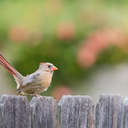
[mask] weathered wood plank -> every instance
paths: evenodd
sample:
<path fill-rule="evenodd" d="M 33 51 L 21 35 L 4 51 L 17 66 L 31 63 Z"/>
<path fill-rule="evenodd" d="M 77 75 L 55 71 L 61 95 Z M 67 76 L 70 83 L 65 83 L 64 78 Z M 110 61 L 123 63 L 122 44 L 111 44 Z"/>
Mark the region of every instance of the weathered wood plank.
<path fill-rule="evenodd" d="M 32 128 L 56 128 L 57 122 L 57 108 L 56 101 L 51 97 L 34 97 L 31 102 L 30 104 L 31 108 L 32 116 Z"/>
<path fill-rule="evenodd" d="M 31 113 L 29 104 L 27 98 L 23 96 L 15 96 L 3 95 L 0 100 L 0 128 L 31 128 Z"/>
<path fill-rule="evenodd" d="M 128 97 L 124 99 L 124 115 L 123 122 L 124 128 L 128 128 Z"/>
<path fill-rule="evenodd" d="M 96 107 L 96 111 L 95 115 L 96 121 L 95 126 L 96 124 L 96 128 L 123 128 L 123 100 L 121 96 L 117 95 L 101 95 Z"/>
<path fill-rule="evenodd" d="M 60 116 L 60 122 L 61 128 L 94 128 L 94 106 L 92 101 L 90 97 L 86 96 L 63 96 L 60 102 L 59 103 L 60 113 L 61 111 Z"/>

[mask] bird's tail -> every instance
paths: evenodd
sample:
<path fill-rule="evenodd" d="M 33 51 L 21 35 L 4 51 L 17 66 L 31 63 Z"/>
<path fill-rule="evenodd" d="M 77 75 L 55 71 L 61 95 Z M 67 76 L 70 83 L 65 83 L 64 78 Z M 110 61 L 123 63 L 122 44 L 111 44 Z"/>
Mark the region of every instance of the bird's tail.
<path fill-rule="evenodd" d="M 9 62 L 1 55 L 3 54 L 0 54 L 0 64 L 4 67 L 15 77 L 19 79 L 22 79 L 23 76 L 14 68 L 13 68 Z"/>

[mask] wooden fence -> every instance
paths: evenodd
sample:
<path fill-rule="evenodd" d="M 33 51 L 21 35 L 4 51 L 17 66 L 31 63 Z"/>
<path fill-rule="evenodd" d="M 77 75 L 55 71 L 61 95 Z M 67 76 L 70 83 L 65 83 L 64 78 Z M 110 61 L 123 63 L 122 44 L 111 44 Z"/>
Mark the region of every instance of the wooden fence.
<path fill-rule="evenodd" d="M 42 97 L 44 98 L 35 97 L 29 102 L 31 103 L 28 102 L 27 97 L 22 96 L 18 96 L 2 95 L 0 101 L 0 128 L 128 128 L 128 99 L 126 98 L 122 98 L 121 96 L 117 95 L 101 95 L 98 101 L 95 106 L 92 100 L 89 96 L 63 96 L 63 98 L 57 103 L 55 99 L 51 97 Z"/>

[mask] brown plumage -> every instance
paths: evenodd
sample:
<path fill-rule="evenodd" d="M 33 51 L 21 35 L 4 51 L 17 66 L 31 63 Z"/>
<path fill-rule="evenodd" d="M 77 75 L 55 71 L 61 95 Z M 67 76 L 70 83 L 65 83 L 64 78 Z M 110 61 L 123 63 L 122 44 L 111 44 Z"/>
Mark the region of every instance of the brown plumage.
<path fill-rule="evenodd" d="M 33 95 L 38 95 L 43 92 L 47 90 L 50 85 L 54 71 L 57 70 L 57 66 L 56 68 L 52 63 L 40 63 L 40 65 L 38 69 L 33 73 L 29 75 L 25 76 L 24 76 L 18 72 L 15 68 L 13 68 L 9 62 L 0 54 L 0 64 L 4 67 L 12 74 L 16 81 L 17 85 L 17 90 L 18 94 L 21 94 L 26 95 L 24 94 Z"/>

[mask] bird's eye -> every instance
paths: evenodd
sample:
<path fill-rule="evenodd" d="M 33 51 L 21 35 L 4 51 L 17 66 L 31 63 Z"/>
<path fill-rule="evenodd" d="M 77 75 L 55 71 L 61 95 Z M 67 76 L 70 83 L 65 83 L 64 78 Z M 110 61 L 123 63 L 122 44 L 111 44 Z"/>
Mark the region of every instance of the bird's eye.
<path fill-rule="evenodd" d="M 48 65 L 48 68 L 51 68 L 51 65 Z"/>

